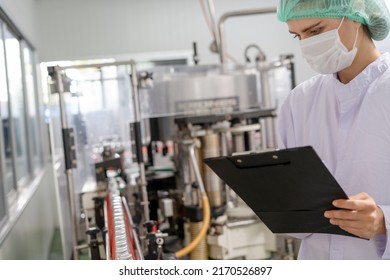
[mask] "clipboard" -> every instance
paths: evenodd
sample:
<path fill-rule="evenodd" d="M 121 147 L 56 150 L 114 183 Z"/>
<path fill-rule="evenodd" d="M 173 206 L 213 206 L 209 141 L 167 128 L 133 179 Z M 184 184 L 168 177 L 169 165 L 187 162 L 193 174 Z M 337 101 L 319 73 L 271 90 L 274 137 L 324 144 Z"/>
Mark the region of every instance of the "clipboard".
<path fill-rule="evenodd" d="M 273 233 L 324 233 L 351 236 L 355 236 L 330 223 L 328 219 L 324 217 L 324 210 L 338 209 L 331 204 L 334 199 L 345 199 L 349 198 L 311 146 L 300 147 L 268 152 L 208 158 L 202 161 L 208 166 L 233 190 L 237 193 Z"/>

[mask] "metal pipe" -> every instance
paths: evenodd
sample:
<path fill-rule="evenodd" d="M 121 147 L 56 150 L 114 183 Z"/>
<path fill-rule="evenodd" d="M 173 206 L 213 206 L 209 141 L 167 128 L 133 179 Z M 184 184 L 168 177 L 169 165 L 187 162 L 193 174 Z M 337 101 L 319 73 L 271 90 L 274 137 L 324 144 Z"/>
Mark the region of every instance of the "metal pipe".
<path fill-rule="evenodd" d="M 139 92 L 137 71 L 136 68 L 136 64 L 134 60 L 130 60 L 131 72 L 131 79 L 132 91 L 134 110 L 134 116 L 135 120 L 134 120 L 136 141 L 137 153 L 137 159 L 139 167 L 140 179 L 140 184 L 142 196 L 142 203 L 144 210 L 144 217 L 147 222 L 150 219 L 148 195 L 146 186 L 147 186 L 146 176 L 145 171 L 145 167 L 142 154 L 142 149 L 141 124 L 141 120 Z"/>
<path fill-rule="evenodd" d="M 104 63 L 96 63 L 79 65 L 63 66 L 55 66 L 62 70 L 71 69 L 93 68 L 100 68 L 110 66 L 116 66 L 127 65 L 131 65 L 134 61 L 132 60 L 128 60 L 130 61 L 120 61 Z"/>
<path fill-rule="evenodd" d="M 213 35 L 215 40 L 216 48 L 216 50 L 219 50 L 220 46 L 220 42 L 217 30 L 217 26 L 216 15 L 215 9 L 214 0 L 207 0 L 208 8 L 211 22 L 212 26 Z"/>
<path fill-rule="evenodd" d="M 77 245 L 76 248 L 78 250 L 86 249 L 90 247 L 89 244 L 79 244 L 81 245 Z"/>
<path fill-rule="evenodd" d="M 272 7 L 268 8 L 255 9 L 236 11 L 228 12 L 222 15 L 219 21 L 218 26 L 219 38 L 220 44 L 219 48 L 220 60 L 223 65 L 225 62 L 226 45 L 225 38 L 225 22 L 228 18 L 235 17 L 264 14 L 271 13 L 275 13 L 276 11 L 276 7 Z"/>
<path fill-rule="evenodd" d="M 244 56 L 245 56 L 247 62 L 249 63 L 250 62 L 249 53 L 248 55 L 249 50 L 253 48 L 256 49 L 257 53 L 257 54 L 255 58 L 256 62 L 263 61 L 267 60 L 266 59 L 266 55 L 265 54 L 258 45 L 255 44 L 251 44 L 247 46 L 244 52 Z"/>
<path fill-rule="evenodd" d="M 111 256 L 110 243 L 108 231 L 107 229 L 103 237 L 105 240 L 105 246 L 106 258 L 107 260 L 111 260 Z M 104 206 L 104 210 L 105 224 L 105 228 L 108 229 L 108 218 L 107 201 L 105 201 Z M 106 199 L 110 199 L 109 197 L 107 198 L 106 196 Z"/>
<path fill-rule="evenodd" d="M 264 62 L 259 62 L 260 75 L 261 79 L 262 106 L 266 109 L 271 109 L 273 105 L 272 102 L 271 97 L 269 80 L 268 71 L 262 71 L 262 64 L 264 64 Z M 269 117 L 265 119 L 265 127 L 266 137 L 266 147 L 269 148 L 274 148 L 275 146 L 275 128 L 273 120 L 275 118 Z"/>
<path fill-rule="evenodd" d="M 223 183 L 220 179 L 208 166 L 204 166 L 203 170 L 203 178 L 206 191 L 208 195 L 211 207 L 220 207 L 224 204 L 223 187 Z M 221 155 L 220 152 L 220 134 L 207 131 L 206 134 L 202 138 L 202 146 L 200 158 L 216 157 Z M 203 166 L 201 162 L 199 166 Z"/>
<path fill-rule="evenodd" d="M 137 71 L 136 66 L 136 62 L 133 60 L 130 61 L 131 71 L 131 78 L 132 92 L 134 100 L 134 112 L 135 122 L 141 121 L 140 108 L 139 100 L 138 81 Z"/>
<path fill-rule="evenodd" d="M 263 151 L 267 150 L 267 145 L 266 128 L 265 129 L 266 125 L 265 119 L 261 119 L 260 121 L 261 127 L 260 131 L 261 137 L 261 148 Z"/>
<path fill-rule="evenodd" d="M 201 193 L 205 194 L 206 192 L 202 177 L 200 173 L 200 172 L 196 158 L 195 153 L 195 149 L 193 141 L 190 140 L 187 144 L 186 142 L 187 146 L 188 144 L 190 162 L 192 166 L 196 180 L 200 189 Z"/>
<path fill-rule="evenodd" d="M 73 249 L 74 259 L 77 260 L 79 259 L 79 254 L 77 246 L 78 241 L 77 226 L 78 222 L 76 214 L 75 197 L 74 184 L 73 180 L 72 169 L 68 168 L 66 170 L 66 178 L 67 182 L 69 199 L 71 220 L 73 224 L 72 229 L 72 237 Z M 63 129 L 67 129 L 67 121 L 65 113 L 65 104 L 63 95 L 64 93 L 64 89 L 60 67 L 54 67 L 55 72 L 56 80 L 58 88 L 59 99 L 60 111 L 61 125 Z"/>
<path fill-rule="evenodd" d="M 229 228 L 234 228 L 246 226 L 254 224 L 260 223 L 258 219 L 249 219 L 247 220 L 242 220 L 233 222 L 229 222 L 225 225 Z"/>
<path fill-rule="evenodd" d="M 53 69 L 55 69 L 56 76 L 56 81 L 58 89 L 59 97 L 60 112 L 60 116 L 61 124 L 62 128 L 67 128 L 67 121 L 65 113 L 65 105 L 63 96 L 64 90 L 63 82 L 62 79 L 61 70 L 59 66 L 57 66 Z"/>

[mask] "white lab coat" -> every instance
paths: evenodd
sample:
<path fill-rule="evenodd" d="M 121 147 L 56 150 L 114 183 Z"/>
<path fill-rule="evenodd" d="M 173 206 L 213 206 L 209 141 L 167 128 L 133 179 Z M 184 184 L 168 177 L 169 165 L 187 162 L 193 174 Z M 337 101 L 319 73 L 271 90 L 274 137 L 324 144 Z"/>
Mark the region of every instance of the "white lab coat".
<path fill-rule="evenodd" d="M 390 54 L 384 53 L 348 84 L 341 84 L 335 75 L 318 75 L 296 87 L 287 98 L 281 109 L 279 120 L 279 148 L 286 148 L 310 145 L 315 149 L 330 171 L 349 196 L 364 192 L 372 196 L 384 212 L 387 231 L 387 235 L 378 235 L 369 241 L 357 238 L 338 235 L 322 234 L 303 234 L 295 236 L 302 238 L 298 259 L 390 259 L 390 105 Z"/>

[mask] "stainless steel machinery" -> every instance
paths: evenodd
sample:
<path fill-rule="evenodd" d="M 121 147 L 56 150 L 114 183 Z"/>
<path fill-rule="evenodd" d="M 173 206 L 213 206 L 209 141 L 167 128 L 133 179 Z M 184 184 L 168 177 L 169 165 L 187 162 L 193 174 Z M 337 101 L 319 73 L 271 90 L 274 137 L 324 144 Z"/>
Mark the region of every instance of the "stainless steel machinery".
<path fill-rule="evenodd" d="M 183 228 L 185 239 L 192 240 L 200 230 L 204 222 L 203 211 L 196 173 L 200 174 L 209 200 L 211 220 L 208 232 L 189 257 L 193 259 L 213 258 L 218 259 L 247 258 L 267 258 L 277 251 L 276 239 L 247 206 L 208 168 L 201 163 L 204 158 L 248 151 L 259 151 L 276 148 L 275 134 L 278 106 L 291 89 L 292 83 L 291 66 L 293 62 L 291 57 L 284 56 L 273 62 L 260 61 L 255 66 L 231 66 L 221 65 L 162 67 L 148 70 L 153 74 L 153 87 L 140 90 L 143 117 L 150 120 L 151 136 L 151 143 L 174 143 L 173 161 L 176 172 L 176 183 L 173 193 L 181 192 L 182 199 L 175 204 L 181 206 Z M 195 155 L 197 164 L 191 164 L 191 155 Z M 249 236 L 241 239 L 237 236 Z M 151 213 L 155 218 L 159 215 Z"/>
<path fill-rule="evenodd" d="M 262 259 L 275 257 L 280 249 L 277 239 L 235 193 L 201 162 L 204 158 L 253 151 L 263 151 L 276 148 L 276 123 L 279 107 L 295 83 L 293 56 L 284 55 L 269 62 L 259 47 L 251 45 L 246 49 L 254 48 L 258 51 L 255 63 L 244 65 L 230 65 L 224 62 L 225 47 L 223 35 L 223 22 L 229 17 L 273 12 L 274 8 L 228 14 L 221 17 L 219 36 L 215 43 L 221 55 L 221 65 L 182 65 L 160 66 L 138 71 L 135 61 L 128 61 L 49 68 L 50 81 L 53 103 L 53 130 L 62 131 L 62 138 L 55 141 L 55 153 L 63 161 L 68 189 L 69 213 L 68 219 L 72 220 L 72 246 L 75 260 L 79 257 L 79 252 L 88 248 L 91 259 Z"/>

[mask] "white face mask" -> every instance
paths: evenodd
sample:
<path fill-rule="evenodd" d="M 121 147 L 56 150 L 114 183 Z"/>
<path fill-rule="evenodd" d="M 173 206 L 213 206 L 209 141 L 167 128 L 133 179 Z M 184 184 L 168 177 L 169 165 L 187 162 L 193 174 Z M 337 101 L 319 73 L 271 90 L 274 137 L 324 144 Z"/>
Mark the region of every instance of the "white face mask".
<path fill-rule="evenodd" d="M 357 31 L 354 44 L 352 49 L 350 52 L 342 43 L 338 32 L 345 18 L 343 18 L 338 28 L 300 41 L 302 52 L 305 59 L 314 70 L 322 74 L 333 74 L 348 67 L 352 64 L 357 52 L 356 44 L 358 35 L 358 29 Z"/>

